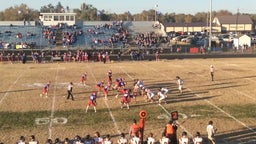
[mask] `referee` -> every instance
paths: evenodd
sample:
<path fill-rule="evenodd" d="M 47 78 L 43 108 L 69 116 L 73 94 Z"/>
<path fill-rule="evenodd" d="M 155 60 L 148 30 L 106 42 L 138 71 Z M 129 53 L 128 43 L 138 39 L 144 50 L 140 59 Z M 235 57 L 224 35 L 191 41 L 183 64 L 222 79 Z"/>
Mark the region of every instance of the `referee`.
<path fill-rule="evenodd" d="M 74 99 L 72 92 L 73 88 L 73 83 L 71 81 L 67 88 L 68 94 L 67 99 L 71 98 L 73 101 Z"/>

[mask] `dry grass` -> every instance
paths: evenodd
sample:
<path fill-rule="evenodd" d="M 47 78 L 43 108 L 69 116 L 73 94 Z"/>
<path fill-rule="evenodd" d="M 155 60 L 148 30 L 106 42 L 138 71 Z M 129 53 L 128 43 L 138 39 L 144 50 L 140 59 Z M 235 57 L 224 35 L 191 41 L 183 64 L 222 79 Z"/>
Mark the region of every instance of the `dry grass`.
<path fill-rule="evenodd" d="M 256 111 L 255 113 L 256 93 L 255 87 L 256 79 L 256 59 L 200 59 L 168 60 L 157 62 L 117 62 L 105 64 L 101 63 L 77 63 L 23 64 L 0 64 L 1 79 L 0 96 L 0 141 L 7 143 L 15 143 L 21 134 L 28 138 L 31 134 L 35 134 L 40 142 L 44 142 L 51 135 L 53 139 L 58 137 L 62 139 L 66 137 L 72 138 L 77 134 L 83 136 L 89 134 L 93 136 L 94 132 L 99 131 L 102 135 L 109 134 L 113 136 L 113 141 L 116 141 L 119 132 L 128 132 L 133 118 L 139 119 L 138 112 L 144 108 L 148 113 L 145 130 L 145 137 L 150 132 L 154 133 L 156 139 L 160 138 L 162 131 L 168 120 L 166 119 L 158 119 L 159 116 L 168 116 L 168 113 L 176 110 L 180 113 L 185 114 L 187 119 L 180 115 L 178 122 L 182 124 L 178 130 L 178 137 L 184 129 L 192 135 L 199 130 L 205 137 L 206 133 L 206 126 L 209 120 L 213 120 L 216 127 L 218 128 L 217 141 L 228 144 L 241 142 L 248 143 L 255 143 L 256 135 L 255 123 Z M 142 97 L 138 97 L 137 102 L 132 102 L 130 111 L 120 109 L 119 99 L 114 98 L 116 91 L 111 91 L 107 102 L 103 97 L 99 97 L 97 101 L 97 114 L 90 109 L 89 113 L 85 113 L 85 109 L 89 95 L 95 90 L 96 81 L 106 80 L 106 73 L 110 68 L 113 72 L 113 78 L 124 77 L 128 83 L 128 87 L 132 87 L 133 79 L 138 78 L 144 80 L 145 85 L 155 90 L 161 86 L 169 88 L 171 91 L 168 96 L 168 104 L 163 104 L 162 107 L 156 104 L 147 103 Z M 60 117 L 67 118 L 68 122 L 65 124 L 55 124 L 35 125 L 35 118 L 50 118 L 51 114 L 53 118 Z M 74 89 L 75 101 L 67 101 L 65 97 L 67 84 L 71 81 L 75 83 Z M 185 81 L 185 91 L 183 95 L 179 95 L 175 81 L 177 75 L 181 76 Z M 42 89 L 42 84 L 46 83 L 49 79 L 52 83 L 48 98 L 41 98 L 39 95 Z M 87 83 L 88 87 L 84 88 L 79 83 L 80 76 L 85 70 L 88 74 L 88 79 Z M 216 68 L 215 81 L 210 81 L 209 67 L 212 63 Z"/>

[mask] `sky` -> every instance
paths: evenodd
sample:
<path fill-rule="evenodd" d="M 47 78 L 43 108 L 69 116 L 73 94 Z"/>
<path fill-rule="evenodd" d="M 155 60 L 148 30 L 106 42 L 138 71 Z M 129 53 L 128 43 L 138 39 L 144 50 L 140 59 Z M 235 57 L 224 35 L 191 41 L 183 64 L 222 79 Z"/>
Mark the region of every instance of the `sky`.
<path fill-rule="evenodd" d="M 175 13 L 194 14 L 198 12 L 205 12 L 210 11 L 211 1 L 212 3 L 212 10 L 214 11 L 223 10 L 227 10 L 235 14 L 238 10 L 241 13 L 245 13 L 256 14 L 256 0 L 0 0 L 1 3 L 0 8 L 0 12 L 10 7 L 18 6 L 23 3 L 29 6 L 28 7 L 33 9 L 40 10 L 41 6 L 49 5 L 50 3 L 55 6 L 59 1 L 64 7 L 69 6 L 70 9 L 79 8 L 83 2 L 90 4 L 97 8 L 99 10 L 104 10 L 110 13 L 116 13 L 120 14 L 128 11 L 132 14 L 140 13 L 144 10 L 155 9 L 160 12 L 164 14 L 165 13 Z"/>

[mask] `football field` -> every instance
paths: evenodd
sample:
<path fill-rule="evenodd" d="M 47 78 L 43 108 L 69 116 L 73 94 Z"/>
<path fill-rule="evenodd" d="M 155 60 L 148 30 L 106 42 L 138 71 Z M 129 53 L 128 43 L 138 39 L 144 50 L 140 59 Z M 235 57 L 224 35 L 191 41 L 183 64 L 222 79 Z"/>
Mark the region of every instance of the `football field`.
<path fill-rule="evenodd" d="M 179 115 L 178 124 L 178 137 L 180 137 L 182 132 L 186 131 L 191 139 L 198 130 L 206 140 L 206 128 L 208 121 L 212 120 L 217 130 L 216 137 L 217 143 L 230 144 L 252 144 L 256 143 L 256 91 L 255 87 L 256 83 L 256 59 L 252 58 L 231 58 L 227 59 L 184 59 L 153 61 L 129 61 L 113 62 L 104 64 L 99 62 L 79 63 L 54 63 L 36 64 L 32 63 L 22 64 L 0 64 L 1 81 L 0 92 L 0 141 L 8 144 L 15 143 L 22 134 L 27 138 L 31 135 L 35 135 L 42 144 L 49 138 L 53 139 L 58 138 L 62 140 L 67 137 L 72 139 L 77 135 L 84 137 L 89 134 L 93 137 L 97 130 L 102 136 L 110 134 L 115 144 L 121 132 L 126 133 L 128 138 L 129 129 L 133 119 L 139 120 L 139 112 L 143 110 L 147 111 L 147 116 L 144 134 L 146 138 L 151 131 L 153 133 L 156 140 L 160 139 L 165 126 L 169 120 L 171 112 L 178 111 Z M 96 114 L 91 106 L 87 114 L 85 111 L 90 94 L 96 91 L 96 83 L 100 81 L 107 81 L 107 72 L 111 69 L 113 73 L 113 81 L 117 78 L 123 77 L 127 83 L 127 88 L 133 88 L 133 83 L 134 79 L 138 79 L 143 80 L 145 87 L 150 88 L 156 93 L 159 87 L 164 87 L 169 89 L 167 100 L 167 104 L 159 104 L 147 102 L 142 96 L 138 96 L 136 101 L 131 101 L 130 106 L 130 110 L 120 108 L 120 102 L 121 96 L 116 98 L 117 91 L 111 90 L 107 100 L 100 94 L 97 98 L 97 111 Z M 180 76 L 184 81 L 184 92 L 181 96 L 177 87 L 175 76 Z M 73 92 L 75 100 L 67 100 L 67 87 L 70 82 L 74 82 L 74 87 Z M 40 97 L 43 87 L 49 81 L 51 81 L 48 97 Z M 86 87 L 80 83 L 80 78 L 83 72 L 87 72 L 87 76 Z M 215 80 L 211 82 L 210 73 L 210 65 L 215 66 Z"/>

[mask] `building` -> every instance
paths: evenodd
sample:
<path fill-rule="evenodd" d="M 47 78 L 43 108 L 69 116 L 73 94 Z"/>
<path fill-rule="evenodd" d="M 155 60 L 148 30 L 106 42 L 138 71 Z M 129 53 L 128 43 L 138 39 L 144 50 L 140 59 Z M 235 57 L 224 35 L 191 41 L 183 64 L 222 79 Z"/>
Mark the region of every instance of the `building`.
<path fill-rule="evenodd" d="M 236 48 L 240 49 L 246 47 L 251 47 L 252 40 L 251 37 L 245 34 L 245 35 L 240 36 L 242 37 L 236 38 L 234 39 L 234 43 L 233 43 Z"/>
<path fill-rule="evenodd" d="M 76 24 L 76 13 L 68 13 L 62 12 L 64 13 L 40 13 L 40 14 L 39 18 L 41 23 L 46 26 L 57 25 L 61 23 L 66 23 L 68 25 L 72 25 Z"/>
<path fill-rule="evenodd" d="M 221 27 L 221 33 L 232 32 L 244 33 L 253 31 L 253 22 L 250 17 L 251 16 L 245 15 L 234 15 L 230 16 L 220 16 L 216 17 L 213 19 L 213 23 Z"/>
<path fill-rule="evenodd" d="M 221 33 L 234 32 L 245 33 L 253 31 L 253 22 L 249 16 L 247 15 L 234 15 L 230 16 L 219 16 L 214 18 L 212 22 L 212 33 Z M 201 22 L 198 22 L 194 23 L 164 23 L 163 25 L 166 32 L 166 33 L 171 32 L 204 32 L 209 31 L 209 24 Z"/>
<path fill-rule="evenodd" d="M 165 27 L 165 30 L 168 34 L 168 32 L 204 32 L 208 31 L 209 27 L 208 27 L 207 23 L 202 22 L 199 22 L 195 23 L 166 23 L 162 25 Z M 212 24 L 212 31 L 214 32 L 218 32 L 220 31 L 220 27 L 214 24 Z"/>

